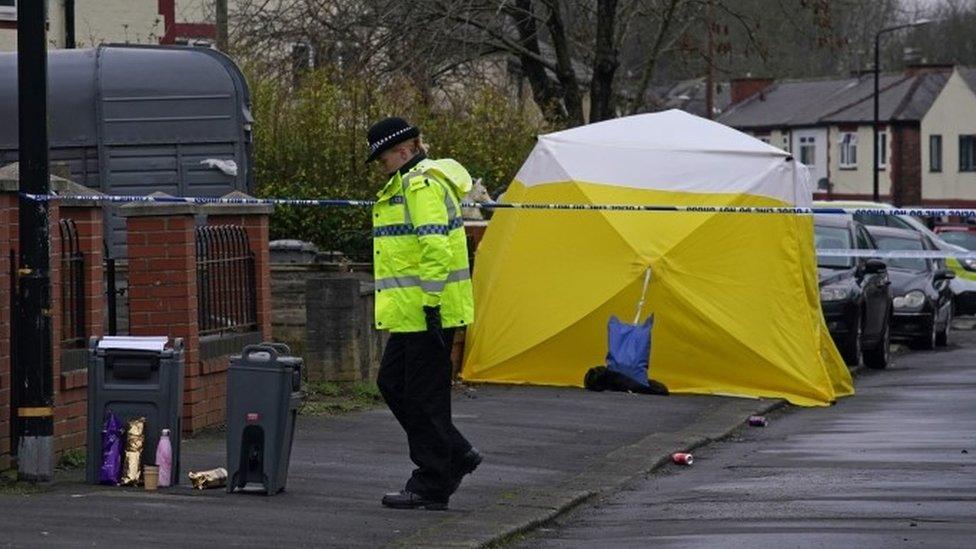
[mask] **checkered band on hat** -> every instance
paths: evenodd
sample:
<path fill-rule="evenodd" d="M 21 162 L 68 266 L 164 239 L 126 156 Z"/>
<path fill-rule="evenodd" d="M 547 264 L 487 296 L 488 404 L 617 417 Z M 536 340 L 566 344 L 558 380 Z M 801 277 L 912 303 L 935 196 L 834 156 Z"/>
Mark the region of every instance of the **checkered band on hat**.
<path fill-rule="evenodd" d="M 391 134 L 384 137 L 378 141 L 369 144 L 372 151 L 376 151 L 379 148 L 386 143 L 399 136 L 412 130 L 414 127 L 407 127 L 399 130 Z"/>

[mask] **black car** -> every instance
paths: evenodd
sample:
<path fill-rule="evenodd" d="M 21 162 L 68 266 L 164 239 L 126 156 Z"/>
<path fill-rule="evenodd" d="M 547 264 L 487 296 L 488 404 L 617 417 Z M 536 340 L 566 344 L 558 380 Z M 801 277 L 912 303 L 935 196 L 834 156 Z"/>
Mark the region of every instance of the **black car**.
<path fill-rule="evenodd" d="M 830 257 L 818 255 L 818 268 L 821 306 L 830 333 L 847 365 L 857 365 L 863 356 L 865 365 L 872 368 L 884 368 L 889 364 L 890 325 L 892 313 L 892 302 L 886 264 L 878 259 L 846 257 Z M 877 249 L 874 240 L 862 224 L 845 215 L 814 215 L 815 243 L 816 249 L 865 250 Z"/>
<path fill-rule="evenodd" d="M 953 310 L 952 294 L 949 283 L 955 276 L 953 272 L 945 268 L 944 260 L 921 258 L 891 258 L 885 260 L 888 265 L 888 272 L 892 285 L 894 313 L 892 325 L 892 337 L 910 342 L 921 348 L 927 349 L 947 345 Z M 938 249 L 927 236 L 913 231 L 882 227 L 868 227 L 869 231 L 882 251 L 934 251 Z"/>

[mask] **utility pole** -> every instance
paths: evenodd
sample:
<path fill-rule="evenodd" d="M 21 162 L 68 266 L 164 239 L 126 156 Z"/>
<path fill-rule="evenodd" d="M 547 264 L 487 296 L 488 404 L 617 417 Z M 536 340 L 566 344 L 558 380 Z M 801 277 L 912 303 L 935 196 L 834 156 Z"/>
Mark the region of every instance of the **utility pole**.
<path fill-rule="evenodd" d="M 920 19 L 909 23 L 883 28 L 876 33 L 874 42 L 873 97 L 873 150 L 872 177 L 872 195 L 875 202 L 880 202 L 879 166 L 880 148 L 879 120 L 880 114 L 879 100 L 880 90 L 879 78 L 880 70 L 880 39 L 883 34 L 902 29 L 931 24 L 934 20 Z M 893 200 L 895 196 L 894 189 L 890 188 L 889 195 Z M 896 181 L 890 181 L 891 187 L 895 185 Z"/>
<path fill-rule="evenodd" d="M 19 306 L 14 320 L 17 324 L 16 363 L 18 385 L 12 389 L 19 393 L 16 424 L 19 434 L 17 459 L 20 478 L 33 481 L 50 481 L 53 477 L 53 381 L 52 376 L 50 268 L 48 211 L 47 202 L 26 200 L 22 193 L 46 195 L 49 191 L 47 92 L 46 1 L 19 1 L 17 5 L 18 27 L 17 38 L 18 42 L 17 58 L 19 117 L 19 252 L 20 264 L 17 274 Z"/>
<path fill-rule="evenodd" d="M 215 0 L 216 22 L 216 41 L 217 49 L 222 52 L 226 52 L 228 47 L 229 38 L 228 37 L 228 4 L 227 0 Z"/>
<path fill-rule="evenodd" d="M 75 0 L 64 0 L 65 49 L 76 49 L 75 25 L 76 27 L 75 18 Z"/>
<path fill-rule="evenodd" d="M 707 62 L 705 83 L 706 87 L 705 94 L 705 102 L 706 118 L 712 120 L 714 116 L 714 65 L 713 60 L 714 56 L 713 19 L 713 1 L 709 0 L 707 4 L 706 11 L 707 43 Z"/>

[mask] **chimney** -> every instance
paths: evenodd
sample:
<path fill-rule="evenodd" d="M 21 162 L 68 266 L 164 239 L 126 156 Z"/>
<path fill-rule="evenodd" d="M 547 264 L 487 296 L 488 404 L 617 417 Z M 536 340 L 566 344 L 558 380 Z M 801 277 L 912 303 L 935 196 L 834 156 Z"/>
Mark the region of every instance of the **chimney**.
<path fill-rule="evenodd" d="M 919 63 L 908 65 L 905 70 L 905 76 L 914 77 L 922 74 L 937 73 L 951 73 L 954 68 L 953 64 L 920 63 Z"/>
<path fill-rule="evenodd" d="M 754 95 L 761 92 L 773 84 L 774 80 L 769 78 L 758 78 L 749 77 L 745 78 L 740 78 L 731 80 L 731 88 L 730 92 L 731 98 L 731 104 L 737 104 Z"/>

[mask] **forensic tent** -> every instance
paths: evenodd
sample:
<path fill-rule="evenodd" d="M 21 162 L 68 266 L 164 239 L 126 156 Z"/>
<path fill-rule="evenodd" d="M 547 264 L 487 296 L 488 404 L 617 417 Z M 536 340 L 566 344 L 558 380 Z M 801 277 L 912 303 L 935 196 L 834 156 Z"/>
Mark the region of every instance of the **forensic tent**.
<path fill-rule="evenodd" d="M 789 214 L 497 209 L 477 250 L 474 273 L 476 319 L 468 329 L 462 377 L 465 381 L 581 387 L 586 370 L 605 361 L 607 320 L 612 314 L 629 319 L 640 296 L 646 268 L 653 269 L 645 313 L 654 315 L 649 374 L 673 392 L 783 398 L 797 405 L 824 405 L 853 392 L 851 377 L 827 331 L 820 308 L 811 216 Z M 808 170 L 787 153 L 734 129 L 676 110 L 616 119 L 541 136 L 501 201 L 510 203 L 741 206 L 809 206 L 812 199 Z"/>

